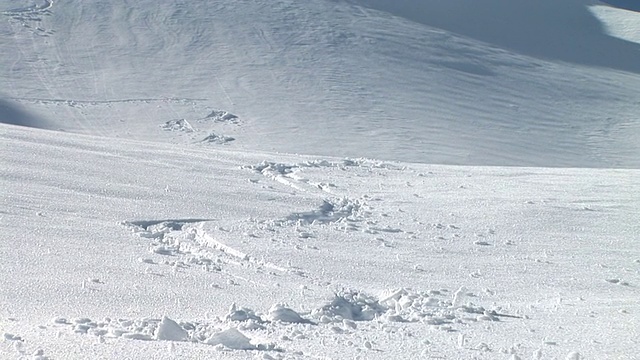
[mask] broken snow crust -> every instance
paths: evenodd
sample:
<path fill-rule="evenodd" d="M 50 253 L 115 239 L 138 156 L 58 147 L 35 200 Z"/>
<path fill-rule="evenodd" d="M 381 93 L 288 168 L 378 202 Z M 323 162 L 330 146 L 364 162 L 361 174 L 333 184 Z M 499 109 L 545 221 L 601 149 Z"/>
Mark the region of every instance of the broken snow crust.
<path fill-rule="evenodd" d="M 439 166 L 369 160 L 241 152 L 218 148 L 189 147 L 77 135 L 0 124 L 0 146 L 5 150 L 0 161 L 0 259 L 0 358 L 32 357 L 57 359 L 110 358 L 219 358 L 223 359 L 392 358 L 533 358 L 634 358 L 638 345 L 638 297 L 640 254 L 637 246 L 640 184 L 639 170 L 561 169 Z"/>

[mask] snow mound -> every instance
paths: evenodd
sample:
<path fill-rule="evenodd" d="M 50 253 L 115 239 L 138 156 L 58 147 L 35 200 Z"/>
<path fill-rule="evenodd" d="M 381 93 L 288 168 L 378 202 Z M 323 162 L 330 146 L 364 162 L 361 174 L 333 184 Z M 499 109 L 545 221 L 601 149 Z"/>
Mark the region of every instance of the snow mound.
<path fill-rule="evenodd" d="M 204 341 L 206 344 L 213 345 L 221 345 L 227 348 L 237 350 L 256 350 L 258 346 L 251 344 L 251 339 L 238 330 L 234 328 L 229 328 L 220 332 L 216 333 Z"/>
<path fill-rule="evenodd" d="M 207 120 L 211 120 L 215 122 L 228 123 L 238 124 L 241 120 L 235 115 L 226 111 L 218 110 L 214 110 L 204 118 Z"/>
<path fill-rule="evenodd" d="M 238 309 L 237 304 L 233 303 L 230 308 L 228 313 L 225 317 L 225 320 L 230 321 L 238 322 L 251 321 L 255 321 L 259 323 L 263 322 L 262 318 L 255 313 L 252 309 L 242 307 Z"/>
<path fill-rule="evenodd" d="M 470 303 L 454 307 L 453 304 L 473 296 L 465 290 L 460 290 L 453 294 L 453 301 L 447 290 L 420 292 L 407 289 L 385 291 L 378 297 L 354 290 L 345 290 L 335 294 L 329 303 L 311 312 L 311 317 L 316 318 L 318 322 L 311 321 L 292 308 L 280 303 L 272 306 L 263 318 L 250 308 L 238 307 L 234 302 L 226 315 L 206 322 L 189 321 L 177 322 L 165 316 L 160 319 L 152 318 L 130 319 L 120 318 L 116 319 L 108 318 L 98 321 L 83 317 L 74 319 L 57 318 L 52 321 L 54 327 L 65 327 L 77 335 L 89 335 L 98 337 L 102 343 L 105 338 L 118 338 L 134 340 L 191 342 L 215 346 L 217 350 L 237 350 L 284 351 L 269 340 L 263 341 L 258 339 L 302 340 L 325 335 L 363 336 L 367 330 L 377 326 L 393 326 L 412 323 L 428 325 L 431 329 L 449 332 L 460 332 L 464 344 L 464 333 L 469 327 L 484 321 L 499 322 L 500 317 L 515 318 L 519 317 L 488 310 Z M 15 340 L 13 335 L 4 334 L 6 339 Z M 360 325 L 356 322 L 374 322 Z"/>
<path fill-rule="evenodd" d="M 350 290 L 337 293 L 330 303 L 313 311 L 312 315 L 322 323 L 341 322 L 345 320 L 360 321 L 368 321 L 379 320 L 385 322 L 420 322 L 437 327 L 447 331 L 452 329 L 451 324 L 482 321 L 499 321 L 500 317 L 519 318 L 518 316 L 497 313 L 493 310 L 488 310 L 483 307 L 468 303 L 457 306 L 452 305 L 465 301 L 467 293 L 459 291 L 454 294 L 452 300 L 448 300 L 446 296 L 441 291 L 433 290 L 426 292 L 417 292 L 405 289 L 401 289 L 388 292 L 379 298 L 357 291 Z"/>
<path fill-rule="evenodd" d="M 210 133 L 210 135 L 209 135 L 202 140 L 200 141 L 204 143 L 205 143 L 226 144 L 230 142 L 235 140 L 235 138 L 227 136 L 214 133 Z"/>
<path fill-rule="evenodd" d="M 340 199 L 332 199 L 324 200 L 321 206 L 316 210 L 309 212 L 299 213 L 295 213 L 289 216 L 288 220 L 305 223 L 306 224 L 325 224 L 343 221 L 357 222 L 362 220 L 364 211 L 365 204 L 359 200 L 354 200 L 346 198 L 342 198 Z"/>
<path fill-rule="evenodd" d="M 234 327 L 228 327 L 228 324 L 222 324 L 218 322 L 209 323 L 193 322 L 183 322 L 179 323 L 165 316 L 161 319 L 148 318 L 134 319 L 127 319 L 121 318 L 117 319 L 107 318 L 98 321 L 87 318 L 81 318 L 70 320 L 63 318 L 57 318 L 52 321 L 54 325 L 70 328 L 77 335 L 91 335 L 100 338 L 120 338 L 133 340 L 154 341 L 170 341 L 183 342 L 187 341 L 196 342 L 212 345 L 218 345 L 235 350 L 271 350 L 275 348 L 273 344 L 252 343 L 251 339 Z M 254 326 L 255 321 L 250 320 L 241 325 L 243 329 L 251 330 L 264 329 L 259 326 Z M 220 325 L 226 326 L 226 330 L 220 330 Z"/>
<path fill-rule="evenodd" d="M 157 340 L 178 341 L 186 341 L 188 338 L 188 334 L 179 324 L 165 316 L 164 316 L 159 324 L 155 333 L 155 337 Z"/>
<path fill-rule="evenodd" d="M 310 320 L 302 318 L 302 316 L 296 311 L 281 304 L 273 305 L 269 311 L 268 317 L 270 321 L 277 322 L 275 321 L 286 323 L 312 323 Z"/>
<path fill-rule="evenodd" d="M 162 129 L 166 131 L 180 131 L 190 133 L 190 132 L 194 132 L 195 130 L 191 124 L 185 119 L 175 119 L 177 120 L 172 120 L 168 121 L 162 125 L 161 126 Z"/>
<path fill-rule="evenodd" d="M 248 165 L 241 167 L 243 168 L 255 171 L 261 173 L 266 176 L 270 175 L 272 176 L 281 175 L 285 175 L 300 167 L 298 164 L 288 164 L 266 161 L 266 160 L 256 165 Z"/>
<path fill-rule="evenodd" d="M 312 168 L 334 168 L 345 169 L 349 167 L 365 167 L 375 169 L 404 170 L 405 167 L 396 165 L 389 162 L 385 162 L 377 160 L 362 158 L 346 158 L 340 161 L 331 161 L 323 159 L 309 160 L 291 164 L 263 160 L 260 164 L 242 166 L 242 168 L 256 171 L 265 174 L 275 174 L 284 175 L 292 172 L 297 169 Z"/>
<path fill-rule="evenodd" d="M 175 220 L 153 220 L 131 221 L 124 221 L 119 224 L 131 230 L 135 234 L 142 238 L 146 238 L 162 240 L 168 234 L 175 231 L 181 231 L 186 224 L 204 222 L 209 220 L 206 219 L 179 219 Z"/>
<path fill-rule="evenodd" d="M 337 293 L 330 303 L 320 308 L 313 311 L 312 315 L 317 318 L 322 322 L 330 322 L 341 321 L 344 319 L 359 321 L 371 321 L 388 310 L 387 307 L 379 303 L 377 299 L 361 292 L 351 291 L 346 291 L 342 293 Z"/>

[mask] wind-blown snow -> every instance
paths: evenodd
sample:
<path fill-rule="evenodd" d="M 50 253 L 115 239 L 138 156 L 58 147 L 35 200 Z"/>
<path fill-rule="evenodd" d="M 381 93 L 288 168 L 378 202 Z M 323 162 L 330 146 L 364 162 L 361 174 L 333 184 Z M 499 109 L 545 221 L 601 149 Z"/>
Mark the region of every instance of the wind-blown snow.
<path fill-rule="evenodd" d="M 492 165 L 596 167 L 639 167 L 640 135 L 638 94 L 640 90 L 640 45 L 610 35 L 589 9 L 590 0 L 564 0 L 513 1 L 503 0 L 465 1 L 408 0 L 394 1 L 363 0 L 341 1 L 217 1 L 162 2 L 146 0 L 127 4 L 101 1 L 21 2 L 1 1 L 0 73 L 4 96 L 55 124 L 54 128 L 80 133 L 176 143 L 197 143 L 214 133 L 237 141 L 205 142 L 202 146 L 216 146 L 220 142 L 241 149 L 374 158 L 425 163 Z M 161 131 L 161 125 L 183 118 L 196 130 L 191 133 Z M 207 116 L 215 112 L 232 112 L 242 123 L 211 121 Z"/>
<path fill-rule="evenodd" d="M 428 359 L 631 359 L 639 356 L 640 216 L 640 47 L 633 31 L 638 6 L 624 0 L 592 1 L 423 0 L 141 1 L 123 3 L 104 1 L 0 0 L 0 301 L 0 358 L 5 359 Z"/>

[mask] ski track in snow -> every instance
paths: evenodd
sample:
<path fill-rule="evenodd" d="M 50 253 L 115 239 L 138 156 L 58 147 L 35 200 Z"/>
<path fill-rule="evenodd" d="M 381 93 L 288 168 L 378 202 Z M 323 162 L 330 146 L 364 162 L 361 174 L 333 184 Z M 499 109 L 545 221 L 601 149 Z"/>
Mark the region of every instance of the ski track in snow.
<path fill-rule="evenodd" d="M 344 337 L 358 351 L 379 351 L 366 335 L 377 327 L 388 327 L 389 333 L 395 333 L 394 324 L 410 323 L 421 324 L 434 330 L 455 333 L 462 348 L 472 346 L 463 339 L 470 326 L 480 326 L 484 322 L 519 321 L 523 316 L 503 313 L 474 304 L 475 294 L 462 287 L 456 291 L 444 289 L 420 291 L 409 289 L 388 290 L 378 298 L 361 291 L 344 288 L 335 292 L 335 297 L 326 304 L 303 313 L 290 308 L 284 303 L 276 304 L 269 310 L 256 311 L 232 304 L 228 314 L 207 322 L 171 321 L 181 335 L 175 339 L 159 337 L 164 319 L 157 318 L 92 320 L 87 318 L 70 319 L 58 318 L 53 320 L 53 327 L 66 329 L 80 335 L 86 334 L 98 337 L 101 343 L 117 337 L 136 340 L 173 340 L 215 345 L 218 350 L 266 351 L 281 359 L 283 353 L 289 358 L 307 358 L 303 345 L 290 345 L 320 336 Z M 324 180 L 304 177 L 305 169 L 337 168 L 347 172 L 352 168 L 368 171 L 407 171 L 406 167 L 365 159 L 346 159 L 340 162 L 318 160 L 291 164 L 266 162 L 241 168 L 259 173 L 276 184 L 282 184 L 297 191 L 314 194 L 323 203 L 317 210 L 292 214 L 285 219 L 254 219 L 244 222 L 245 233 L 239 234 L 219 226 L 215 227 L 217 233 L 227 233 L 231 236 L 254 238 L 265 231 L 277 234 L 293 227 L 301 240 L 312 237 L 313 229 L 326 228 L 338 236 L 348 230 L 368 234 L 409 235 L 414 234 L 373 220 L 373 210 L 367 203 L 368 195 L 355 202 L 343 196 L 348 190 Z M 212 219 L 125 220 L 121 223 L 138 237 L 149 241 L 150 257 L 142 257 L 138 260 L 149 265 L 148 272 L 153 273 L 152 267 L 163 265 L 172 267 L 175 271 L 195 267 L 207 272 L 217 272 L 229 277 L 227 285 L 240 286 L 248 282 L 254 285 L 260 285 L 248 279 L 261 274 L 277 278 L 288 276 L 298 283 L 303 292 L 311 284 L 321 286 L 331 283 L 327 279 L 299 268 L 271 262 L 258 254 L 247 253 L 240 249 L 227 245 L 202 227 L 217 222 Z M 488 344 L 473 345 L 477 351 L 492 352 Z M 433 228 L 442 229 L 445 225 L 435 224 Z M 446 229 L 460 229 L 452 224 Z"/>
<path fill-rule="evenodd" d="M 156 340 L 184 341 L 214 345 L 219 350 L 267 351 L 276 354 L 274 358 L 281 358 L 280 353 L 288 354 L 287 358 L 307 358 L 302 344 L 306 340 L 320 336 L 345 337 L 357 351 L 378 351 L 373 343 L 366 339 L 366 334 L 380 326 L 388 328 L 390 333 L 395 333 L 394 324 L 411 323 L 421 324 L 437 331 L 452 332 L 463 338 L 469 326 L 481 326 L 482 322 L 498 322 L 521 317 L 490 310 L 467 301 L 476 295 L 462 288 L 455 292 L 444 289 L 419 292 L 408 289 L 390 290 L 378 298 L 356 290 L 339 290 L 331 301 L 306 313 L 300 313 L 282 304 L 275 304 L 271 309 L 260 312 L 232 304 L 228 314 L 206 322 L 178 321 L 156 318 L 124 319 L 54 318 L 49 326 L 55 329 L 68 329 L 79 336 L 88 335 L 97 337 L 101 343 L 116 338 L 151 341 Z M 292 274 L 300 278 L 300 287 L 304 290 L 309 282 L 320 283 L 320 279 L 311 280 L 303 271 L 274 264 L 263 260 L 222 243 L 201 228 L 202 224 L 215 221 L 203 219 L 158 220 L 126 221 L 121 224 L 129 228 L 140 238 L 152 240 L 150 252 L 169 259 L 161 262 L 148 258 L 140 258 L 142 262 L 152 265 L 169 265 L 176 269 L 197 266 L 206 271 L 226 272 L 225 267 L 234 266 L 246 271 L 259 272 L 263 270 Z M 345 217 L 328 219 L 324 216 L 320 219 L 302 221 L 308 226 L 338 222 Z M 177 337 L 166 337 L 163 323 L 169 322 L 176 328 L 170 332 L 184 334 Z M 480 351 L 491 351 L 486 343 L 476 347 Z M 300 219 L 290 219 L 290 223 L 301 224 Z M 470 346 L 463 339 L 460 346 Z M 231 275 L 236 280 L 243 277 Z M 243 285 L 230 281 L 231 285 Z M 282 227 L 283 223 L 273 222 Z"/>
<path fill-rule="evenodd" d="M 450 201 L 461 195 L 478 193 L 480 198 L 466 197 L 476 210 L 465 216 L 486 216 L 488 212 L 502 213 L 504 205 L 487 205 L 482 182 L 474 179 L 474 172 L 460 168 L 457 172 L 436 167 L 433 171 L 417 170 L 418 165 L 403 165 L 366 159 L 277 161 L 237 162 L 247 154 L 223 162 L 237 185 L 262 196 L 265 202 L 285 199 L 296 208 L 281 207 L 280 216 L 243 218 L 238 216 L 137 218 L 125 220 L 118 224 L 134 234 L 123 242 L 138 245 L 131 261 L 142 268 L 140 283 L 152 286 L 158 281 L 182 274 L 194 281 L 204 280 L 210 284 L 209 291 L 221 290 L 236 298 L 228 299 L 229 313 L 172 320 L 155 308 L 143 316 L 115 313 L 100 319 L 90 313 L 62 314 L 38 326 L 43 334 L 57 333 L 67 341 L 92 339 L 103 346 L 124 342 L 154 343 L 167 340 L 172 351 L 179 351 L 181 344 L 210 348 L 226 357 L 236 353 L 275 359 L 300 359 L 317 357 L 320 349 L 337 346 L 351 357 L 383 357 L 391 344 L 398 344 L 420 334 L 427 337 L 414 349 L 424 356 L 436 356 L 441 351 L 451 355 L 452 347 L 464 357 L 474 353 L 480 358 L 523 356 L 523 350 L 486 335 L 503 327 L 526 326 L 536 317 L 571 305 L 572 299 L 561 299 L 556 304 L 544 298 L 530 308 L 514 307 L 500 297 L 490 285 L 495 266 L 505 266 L 492 260 L 487 266 L 459 264 L 458 272 L 467 272 L 467 279 L 456 283 L 424 260 L 447 262 L 454 252 L 464 251 L 488 259 L 503 258 L 512 259 L 514 250 L 528 246 L 524 237 L 504 227 L 498 215 L 479 221 L 420 206 L 431 215 L 425 216 L 411 208 L 431 197 L 449 193 Z M 580 219 L 594 219 L 614 209 L 608 203 L 586 197 L 569 203 L 528 192 L 509 212 L 569 214 L 576 224 L 559 225 L 579 231 Z M 368 275 L 352 262 L 361 260 L 346 253 L 333 251 L 355 245 L 359 251 L 384 262 L 397 276 L 410 277 L 418 287 L 407 287 L 402 279 L 387 279 L 375 288 L 360 285 Z M 517 260 L 517 272 L 561 270 L 559 254 L 552 247 Z M 632 272 L 602 263 L 598 287 L 634 291 L 636 278 Z M 48 353 L 47 348 L 34 349 L 34 339 L 21 330 L 20 321 L 14 321 L 3 337 L 16 354 Z M 100 275 L 83 280 L 81 291 L 98 296 L 109 284 Z M 147 150 L 155 162 L 184 166 L 184 154 L 167 157 L 167 151 Z M 239 294 L 248 290 L 257 294 L 270 294 L 271 305 L 248 306 Z M 147 166 L 136 151 L 130 160 L 124 152 L 118 162 L 136 169 Z M 511 184 L 530 177 L 532 173 L 516 169 L 499 180 Z M 546 338 L 539 352 L 558 355 L 559 344 L 553 337 Z M 90 138 L 92 152 L 113 140 Z M 299 291 L 300 296 L 278 292 L 278 286 Z M 323 258 L 340 264 L 324 269 Z M 193 154 L 208 163 L 207 152 Z M 213 171 L 218 181 L 226 182 L 219 171 Z M 168 187 L 160 196 L 171 196 L 172 188 Z M 328 290 L 334 293 L 332 299 L 324 296 Z M 355 271 L 345 278 L 339 273 Z M 190 182 L 176 184 L 176 190 Z M 428 286 L 435 282 L 445 286 Z"/>
<path fill-rule="evenodd" d="M 179 255 L 177 260 L 163 260 L 162 264 L 178 268 L 183 268 L 193 266 L 199 266 L 206 271 L 223 271 L 223 266 L 233 265 L 246 269 L 252 268 L 256 270 L 265 269 L 274 270 L 285 273 L 290 270 L 258 259 L 243 252 L 226 245 L 215 239 L 205 231 L 200 228 L 186 225 L 192 223 L 199 223 L 203 221 L 167 220 L 163 221 L 140 222 L 136 221 L 130 222 L 126 221 L 121 224 L 131 229 L 139 237 L 154 240 L 150 248 L 151 253 L 167 256 L 172 259 Z M 140 258 L 141 263 L 158 264 L 155 260 L 147 258 Z M 141 222 L 154 224 L 149 226 L 140 226 Z"/>

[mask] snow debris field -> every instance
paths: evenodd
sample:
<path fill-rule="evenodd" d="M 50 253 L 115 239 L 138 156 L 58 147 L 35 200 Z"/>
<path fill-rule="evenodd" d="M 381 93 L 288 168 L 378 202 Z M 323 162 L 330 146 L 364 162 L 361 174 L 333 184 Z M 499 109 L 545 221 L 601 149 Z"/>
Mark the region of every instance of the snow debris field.
<path fill-rule="evenodd" d="M 526 1 L 488 0 L 138 1 L 130 3 L 70 0 L 0 0 L 0 359 L 506 359 L 639 359 L 640 351 L 640 7 L 631 1 L 552 0 Z"/>

